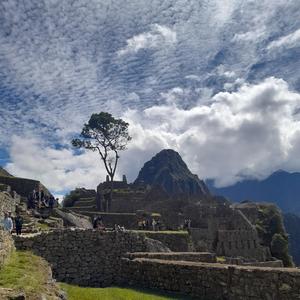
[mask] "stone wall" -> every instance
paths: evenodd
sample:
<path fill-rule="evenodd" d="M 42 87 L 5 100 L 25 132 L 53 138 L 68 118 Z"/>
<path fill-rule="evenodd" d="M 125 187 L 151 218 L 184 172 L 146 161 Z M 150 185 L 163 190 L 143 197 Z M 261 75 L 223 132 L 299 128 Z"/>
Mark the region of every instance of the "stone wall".
<path fill-rule="evenodd" d="M 4 264 L 11 254 L 14 249 L 14 243 L 12 238 L 10 234 L 2 230 L 0 230 L 0 270 Z"/>
<path fill-rule="evenodd" d="M 36 254 L 46 259 L 52 266 L 54 276 L 57 280 L 85 286 L 107 286 L 117 282 L 117 278 L 120 273 L 121 259 L 127 252 L 143 252 L 148 251 L 147 239 L 142 235 L 130 232 L 102 232 L 91 230 L 75 230 L 67 229 L 33 235 L 29 237 L 21 236 L 15 236 L 15 245 L 18 250 L 31 250 Z"/>
<path fill-rule="evenodd" d="M 48 195 L 50 193 L 49 192 L 46 188 L 46 187 L 42 185 L 39 181 L 30 179 L 15 177 L 4 176 L 0 176 L 0 183 L 2 183 L 10 186 L 12 190 L 17 192 L 17 193 L 23 197 L 28 197 L 29 193 L 33 191 L 33 189 L 37 189 L 36 190 L 40 188 L 44 190 Z"/>
<path fill-rule="evenodd" d="M 154 259 L 137 258 L 133 260 L 127 259 L 123 259 L 122 275 L 124 279 L 120 282 L 140 287 L 155 288 L 190 295 L 198 299 L 207 300 L 284 300 L 294 300 L 299 299 L 300 285 L 300 270 L 294 269 L 245 267 L 241 266 L 230 266 L 226 265 L 176 261 L 169 261 Z"/>
<path fill-rule="evenodd" d="M 215 254 L 206 252 L 171 252 L 165 253 L 157 252 L 159 253 L 153 252 L 138 252 L 134 253 L 130 253 L 125 256 L 131 259 L 140 258 L 142 258 L 157 259 L 177 261 L 190 261 L 199 262 L 216 263 L 216 258 Z"/>
<path fill-rule="evenodd" d="M 255 259 L 259 261 L 265 261 L 266 259 L 265 252 L 261 246 L 260 246 L 256 230 L 218 230 L 218 240 L 216 252 L 218 253 L 218 255 L 235 257 L 240 256 L 247 258 Z"/>
<path fill-rule="evenodd" d="M 223 264 L 189 261 L 177 261 L 180 255 L 185 259 L 190 259 L 194 255 L 199 258 L 202 254 L 184 253 L 155 253 L 141 254 L 151 258 L 134 258 L 140 254 L 129 254 L 135 252 L 149 252 L 146 235 L 133 232 L 102 232 L 91 230 L 67 229 L 27 236 L 15 236 L 15 246 L 21 250 L 30 250 L 46 259 L 52 266 L 54 276 L 57 280 L 85 286 L 104 286 L 126 284 L 142 287 L 155 288 L 191 295 L 198 299 L 231 300 L 269 300 L 299 299 L 300 287 L 300 270 L 284 268 L 266 268 L 238 266 L 232 266 Z M 152 259 L 155 257 L 164 259 Z"/>
<path fill-rule="evenodd" d="M 127 229 L 137 229 L 138 219 L 136 214 L 134 213 L 118 213 L 92 212 L 84 212 L 81 214 L 84 214 L 88 216 L 92 219 L 96 215 L 101 217 L 105 226 L 108 228 L 113 228 L 115 224 L 122 226 L 123 226 Z"/>
<path fill-rule="evenodd" d="M 158 240 L 167 246 L 171 251 L 178 252 L 187 252 L 194 251 L 193 244 L 191 239 L 188 233 L 183 231 L 181 232 L 169 232 L 163 233 L 165 232 L 151 231 L 145 231 L 147 232 L 143 232 L 146 236 L 152 239 Z"/>
<path fill-rule="evenodd" d="M 16 203 L 18 199 L 16 198 L 11 197 L 11 195 L 7 192 L 0 192 L 0 219 L 2 220 L 4 217 L 4 212 L 12 212 L 13 215 L 15 213 Z"/>

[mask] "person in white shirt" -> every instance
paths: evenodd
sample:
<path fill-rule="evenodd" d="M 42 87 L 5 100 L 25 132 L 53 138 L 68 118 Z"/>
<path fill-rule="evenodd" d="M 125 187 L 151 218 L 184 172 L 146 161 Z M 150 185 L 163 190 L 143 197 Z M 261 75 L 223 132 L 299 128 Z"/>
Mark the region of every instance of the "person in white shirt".
<path fill-rule="evenodd" d="M 12 232 L 13 228 L 13 223 L 12 219 L 10 215 L 10 213 L 5 213 L 4 216 L 3 224 L 4 230 L 9 232 L 10 233 Z"/>

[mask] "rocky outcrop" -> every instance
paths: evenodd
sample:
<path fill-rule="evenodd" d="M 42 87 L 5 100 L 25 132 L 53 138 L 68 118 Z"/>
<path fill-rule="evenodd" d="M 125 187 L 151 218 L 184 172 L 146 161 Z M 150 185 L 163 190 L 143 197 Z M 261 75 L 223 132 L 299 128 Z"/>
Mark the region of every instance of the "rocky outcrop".
<path fill-rule="evenodd" d="M 93 228 L 89 217 L 73 213 L 68 211 L 65 211 L 55 208 L 52 213 L 53 215 L 62 219 L 65 226 L 72 226 L 80 228 L 89 229 Z"/>
<path fill-rule="evenodd" d="M 7 172 L 4 168 L 0 167 L 0 175 L 3 176 L 13 176 L 11 174 Z"/>
<path fill-rule="evenodd" d="M 171 252 L 171 250 L 161 242 L 160 241 L 145 237 L 146 251 L 149 252 Z"/>
<path fill-rule="evenodd" d="M 197 175 L 192 174 L 185 163 L 177 152 L 168 148 L 167 150 L 163 150 L 154 156 L 150 161 L 146 162 L 135 181 L 135 184 L 144 183 L 153 186 L 157 185 L 163 187 L 168 194 L 172 196 L 186 196 L 190 197 L 205 196 L 209 195 L 209 191 L 204 182 L 199 179 Z"/>

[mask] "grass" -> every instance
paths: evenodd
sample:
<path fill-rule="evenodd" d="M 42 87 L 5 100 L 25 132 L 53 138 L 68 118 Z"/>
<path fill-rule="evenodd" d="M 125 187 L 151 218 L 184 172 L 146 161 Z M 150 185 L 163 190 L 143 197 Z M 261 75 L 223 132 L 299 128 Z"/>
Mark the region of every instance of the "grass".
<path fill-rule="evenodd" d="M 50 229 L 51 228 L 47 225 L 49 224 L 41 223 L 38 222 L 37 225 L 38 229 L 39 227 L 41 231 L 49 231 Z"/>
<path fill-rule="evenodd" d="M 129 231 L 135 232 L 149 234 L 158 234 L 156 233 L 163 234 L 172 234 L 187 235 L 188 233 L 188 232 L 183 230 L 181 231 L 164 230 L 160 231 L 143 230 L 131 230 Z"/>
<path fill-rule="evenodd" d="M 163 300 L 174 299 L 187 300 L 192 298 L 187 298 L 183 296 L 179 296 L 175 294 L 164 294 L 149 290 L 145 290 L 129 288 L 112 287 L 106 288 L 90 288 L 75 286 L 63 283 L 60 284 L 62 289 L 66 292 L 68 296 L 68 300 Z"/>
<path fill-rule="evenodd" d="M 223 256 L 217 256 L 217 258 L 216 258 L 218 263 L 225 263 L 226 261 L 225 257 Z"/>
<path fill-rule="evenodd" d="M 12 255 L 10 259 L 0 271 L 0 288 L 10 288 L 17 291 L 24 291 L 28 299 L 36 299 L 37 296 L 41 294 L 46 294 L 51 296 L 52 292 L 47 285 L 47 282 L 49 278 L 49 268 L 47 263 L 41 258 L 29 252 L 15 251 Z"/>

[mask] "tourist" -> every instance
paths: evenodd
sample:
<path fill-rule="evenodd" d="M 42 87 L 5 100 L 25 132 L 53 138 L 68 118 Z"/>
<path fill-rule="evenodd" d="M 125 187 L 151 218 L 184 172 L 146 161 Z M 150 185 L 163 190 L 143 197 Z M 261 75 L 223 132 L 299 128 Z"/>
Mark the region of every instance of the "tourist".
<path fill-rule="evenodd" d="M 93 229 L 97 229 L 98 225 L 98 221 L 99 217 L 98 216 L 94 216 L 93 221 Z"/>
<path fill-rule="evenodd" d="M 49 208 L 52 209 L 53 209 L 55 201 L 55 198 L 51 195 L 49 199 Z"/>
<path fill-rule="evenodd" d="M 27 203 L 28 209 L 33 209 L 35 208 L 34 195 L 35 195 L 33 191 L 32 193 L 29 193 L 28 200 L 28 205 Z"/>
<path fill-rule="evenodd" d="M 103 223 L 101 218 L 98 218 L 97 227 L 98 231 L 99 229 L 101 233 L 105 231 L 106 229 L 104 223 Z"/>
<path fill-rule="evenodd" d="M 38 201 L 39 199 L 39 191 L 37 190 L 36 192 L 34 189 L 35 200 Z"/>
<path fill-rule="evenodd" d="M 11 214 L 9 213 L 5 213 L 4 215 L 3 226 L 4 230 L 10 233 L 12 232 L 13 228 L 13 222 L 11 216 Z"/>
<path fill-rule="evenodd" d="M 142 223 L 142 229 L 145 230 L 146 230 L 147 225 L 146 220 L 143 220 Z"/>
<path fill-rule="evenodd" d="M 140 219 L 138 222 L 138 229 L 141 230 L 143 229 L 143 223 Z"/>
<path fill-rule="evenodd" d="M 156 229 L 156 224 L 157 224 L 155 220 L 156 219 L 152 219 L 152 230 L 155 231 Z"/>
<path fill-rule="evenodd" d="M 160 230 L 160 226 L 161 226 L 159 219 L 156 223 L 157 232 L 158 231 Z"/>
<path fill-rule="evenodd" d="M 22 231 L 23 219 L 19 214 L 18 212 L 17 215 L 15 219 L 15 223 L 16 233 L 17 235 L 21 235 Z"/>

